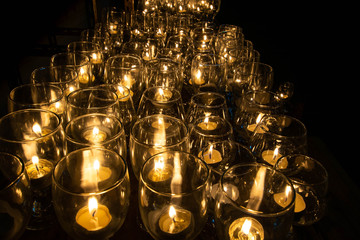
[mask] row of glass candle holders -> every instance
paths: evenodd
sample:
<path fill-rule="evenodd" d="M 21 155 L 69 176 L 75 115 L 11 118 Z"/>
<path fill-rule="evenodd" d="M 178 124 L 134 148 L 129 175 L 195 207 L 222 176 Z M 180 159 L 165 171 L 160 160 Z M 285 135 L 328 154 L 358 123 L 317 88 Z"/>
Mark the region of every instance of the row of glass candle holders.
<path fill-rule="evenodd" d="M 175 237 L 190 239 L 196 236 L 205 224 L 208 215 L 215 219 L 217 232 L 220 239 L 235 239 L 247 236 L 260 239 L 265 238 L 279 239 L 287 234 L 292 223 L 306 225 L 319 220 L 324 210 L 324 197 L 327 186 L 327 171 L 315 160 L 302 154 L 306 153 L 306 128 L 299 120 L 279 114 L 282 103 L 276 94 L 266 91 L 250 91 L 243 95 L 235 123 L 236 135 L 247 147 L 233 141 L 233 128 L 229 121 L 225 98 L 221 94 L 206 92 L 193 95 L 183 121 L 180 113 L 184 114 L 180 93 L 174 89 L 157 87 L 145 90 L 139 105 L 139 117 L 129 128 L 119 120 L 119 110 L 134 111 L 130 91 L 120 85 L 121 95 L 113 85 L 107 85 L 89 89 L 80 89 L 68 95 L 65 112 L 51 112 L 57 104 L 44 104 L 41 109 L 18 110 L 3 117 L 0 121 L 0 132 L 1 150 L 18 156 L 26 162 L 23 167 L 16 157 L 3 153 L 1 171 L 8 181 L 1 192 L 7 220 L 16 219 L 8 234 L 15 234 L 26 222 L 26 209 L 22 205 L 32 205 L 32 220 L 27 227 L 36 229 L 48 224 L 52 214 L 51 199 L 59 221 L 66 232 L 74 238 L 108 237 L 118 230 L 124 221 L 129 203 L 129 180 L 126 161 L 127 148 L 125 131 L 129 133 L 129 156 L 133 173 L 139 181 L 139 206 L 142 220 L 148 232 L 156 239 Z M 42 96 L 38 91 L 50 94 L 51 85 L 42 84 L 40 89 L 38 85 L 28 85 L 27 96 L 32 96 L 28 104 Z M 9 157 L 14 163 L 15 173 L 9 173 Z M 32 202 L 28 199 L 29 179 L 33 196 Z M 26 171 L 29 178 L 22 177 L 23 181 L 16 181 Z M 71 102 L 71 95 L 80 96 Z M 53 189 L 51 198 L 51 182 Z"/>

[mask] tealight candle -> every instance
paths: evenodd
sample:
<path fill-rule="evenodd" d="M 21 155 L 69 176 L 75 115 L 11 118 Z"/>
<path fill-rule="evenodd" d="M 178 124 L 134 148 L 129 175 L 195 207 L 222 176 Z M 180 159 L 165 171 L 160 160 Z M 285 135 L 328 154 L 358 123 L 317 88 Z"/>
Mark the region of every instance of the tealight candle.
<path fill-rule="evenodd" d="M 165 102 L 169 100 L 170 100 L 173 95 L 171 91 L 166 89 L 159 88 L 157 92 L 155 94 L 154 99 L 157 101 Z"/>
<path fill-rule="evenodd" d="M 83 138 L 87 141 L 93 143 L 97 143 L 102 142 L 106 140 L 107 136 L 106 132 L 102 131 L 97 127 L 95 126 L 93 129 L 85 130 L 83 134 Z"/>
<path fill-rule="evenodd" d="M 118 86 L 116 93 L 118 97 L 119 101 L 124 102 L 128 101 L 131 95 L 132 98 L 133 94 L 133 91 L 129 90 L 128 90 L 130 94 L 126 94 L 126 88 L 125 90 L 122 86 Z"/>
<path fill-rule="evenodd" d="M 37 156 L 33 156 L 31 160 L 26 165 L 26 169 L 32 185 L 33 187 L 42 188 L 47 186 L 51 184 L 51 175 L 53 167 L 54 167 L 52 162 L 44 159 L 39 159 L 39 157 Z"/>
<path fill-rule="evenodd" d="M 204 161 L 208 164 L 214 164 L 218 163 L 222 161 L 222 157 L 220 152 L 218 150 L 214 149 L 213 150 L 213 145 L 210 145 L 209 149 L 203 153 L 203 151 L 200 151 L 198 155 L 198 157 L 203 158 Z"/>
<path fill-rule="evenodd" d="M 90 197 L 88 201 L 88 205 L 80 209 L 77 213 L 75 219 L 77 224 L 89 231 L 97 231 L 102 229 L 106 227 L 111 221 L 112 217 L 107 207 L 98 203 L 96 198 L 94 197 Z"/>
<path fill-rule="evenodd" d="M 107 167 L 101 166 L 100 167 L 100 162 L 97 160 L 95 160 L 94 163 L 94 168 L 97 172 L 97 175 L 100 182 L 109 179 L 112 173 L 111 169 Z"/>
<path fill-rule="evenodd" d="M 264 115 L 263 113 L 259 113 L 259 115 L 258 115 L 254 124 L 250 124 L 247 126 L 247 130 L 251 132 L 255 132 L 256 129 L 256 133 L 262 134 L 270 130 L 269 129 L 267 126 L 263 125 L 261 127 L 257 128 L 257 127 L 261 120 Z"/>
<path fill-rule="evenodd" d="M 244 218 L 239 218 L 232 222 L 232 223 L 229 228 L 229 238 L 232 240 L 260 240 L 264 239 L 264 230 L 262 226 L 256 219 L 249 217 L 242 217 Z"/>
<path fill-rule="evenodd" d="M 276 150 L 266 150 L 262 152 L 262 159 L 266 162 L 273 166 L 276 164 L 277 160 L 281 158 L 283 156 L 279 153 L 278 152 L 278 148 L 274 149 Z"/>
<path fill-rule="evenodd" d="M 160 118 L 159 116 L 158 121 L 155 121 L 150 125 L 154 128 L 160 130 L 166 130 L 169 126 L 170 128 L 171 123 L 167 122 L 164 122 L 163 118 L 161 116 Z"/>
<path fill-rule="evenodd" d="M 274 194 L 273 197 L 275 202 L 280 206 L 284 208 L 290 204 L 291 200 L 287 195 L 288 195 L 286 191 L 285 192 L 279 193 Z M 295 207 L 294 212 L 297 213 L 302 211 L 306 208 L 306 204 L 303 198 L 300 194 L 296 193 L 295 200 Z"/>
<path fill-rule="evenodd" d="M 83 69 L 85 68 L 81 68 L 80 71 L 80 75 L 79 73 L 78 79 L 81 84 L 88 84 L 90 78 L 89 75 L 86 70 Z"/>
<path fill-rule="evenodd" d="M 155 161 L 155 164 L 154 169 L 152 169 L 149 173 L 148 177 L 151 181 L 156 182 L 161 182 L 170 179 L 173 174 L 173 168 L 171 165 L 167 164 L 165 164 L 163 158 L 161 158 L 157 161 Z"/>
<path fill-rule="evenodd" d="M 206 82 L 205 81 L 202 76 L 202 73 L 200 69 L 199 69 L 193 74 L 193 78 L 192 76 L 190 83 L 193 84 L 198 85 L 202 85 Z"/>
<path fill-rule="evenodd" d="M 204 122 L 199 123 L 197 126 L 204 130 L 209 130 L 207 131 L 215 130 L 217 127 L 217 123 L 215 122 L 209 122 L 209 119 L 206 117 L 204 120 Z"/>
<path fill-rule="evenodd" d="M 169 211 L 167 211 L 162 215 L 160 217 L 159 222 L 159 226 L 162 231 L 166 233 L 172 234 L 176 234 L 180 233 L 188 228 L 191 222 L 192 214 L 190 211 L 184 209 L 176 208 L 172 205 L 169 207 Z"/>
<path fill-rule="evenodd" d="M 96 53 L 92 53 L 91 62 L 93 64 L 101 64 L 102 62 L 101 54 Z"/>

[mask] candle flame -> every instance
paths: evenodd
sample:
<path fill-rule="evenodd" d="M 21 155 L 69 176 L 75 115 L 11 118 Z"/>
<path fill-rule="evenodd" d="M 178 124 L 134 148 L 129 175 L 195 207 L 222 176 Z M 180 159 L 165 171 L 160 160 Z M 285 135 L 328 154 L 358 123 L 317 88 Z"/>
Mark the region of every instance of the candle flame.
<path fill-rule="evenodd" d="M 164 92 L 162 88 L 159 88 L 159 94 L 163 99 L 164 95 Z"/>
<path fill-rule="evenodd" d="M 99 134 L 99 128 L 98 127 L 94 127 L 93 130 L 93 135 L 95 136 Z"/>
<path fill-rule="evenodd" d="M 201 71 L 199 70 L 197 70 L 196 75 L 195 75 L 197 79 L 200 79 L 201 77 Z"/>
<path fill-rule="evenodd" d="M 36 134 L 41 135 L 42 132 L 41 127 L 38 123 L 34 123 L 33 127 L 32 128 L 33 132 Z"/>
<path fill-rule="evenodd" d="M 94 217 L 96 212 L 98 208 L 98 203 L 96 198 L 94 197 L 90 197 L 88 200 L 88 207 L 90 215 Z"/>
<path fill-rule="evenodd" d="M 174 207 L 172 206 L 170 206 L 169 210 L 169 214 L 170 218 L 174 219 L 176 216 L 176 211 Z"/>
<path fill-rule="evenodd" d="M 33 156 L 32 158 L 32 162 L 34 165 L 38 165 L 39 164 L 39 160 L 38 156 Z"/>
<path fill-rule="evenodd" d="M 164 160 L 162 156 L 158 161 L 155 161 L 155 169 L 156 171 L 161 170 L 163 170 L 165 165 L 164 162 Z"/>
<path fill-rule="evenodd" d="M 258 117 L 257 115 L 256 124 L 258 124 L 259 123 L 264 115 L 263 113 L 259 113 Z"/>
<path fill-rule="evenodd" d="M 96 159 L 94 162 L 94 169 L 97 171 L 99 171 L 100 167 L 100 164 L 98 160 Z"/>
<path fill-rule="evenodd" d="M 208 124 L 209 120 L 208 116 L 206 116 L 204 120 L 204 123 Z"/>
<path fill-rule="evenodd" d="M 244 223 L 241 229 L 241 232 L 247 235 L 249 234 L 251 226 L 252 226 L 252 221 L 248 219 L 247 218 L 244 222 Z"/>

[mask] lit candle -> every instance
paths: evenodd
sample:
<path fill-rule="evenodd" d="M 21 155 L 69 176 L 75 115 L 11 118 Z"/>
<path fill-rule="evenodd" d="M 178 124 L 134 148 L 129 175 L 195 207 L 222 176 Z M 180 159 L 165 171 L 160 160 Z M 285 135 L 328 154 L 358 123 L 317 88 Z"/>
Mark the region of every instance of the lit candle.
<path fill-rule="evenodd" d="M 169 211 L 167 211 L 162 215 L 161 216 L 159 220 L 159 226 L 162 231 L 171 234 L 176 234 L 180 233 L 188 228 L 191 222 L 192 215 L 190 211 L 184 209 L 176 208 L 170 204 Z"/>
<path fill-rule="evenodd" d="M 102 63 L 102 59 L 101 54 L 97 53 L 92 53 L 91 58 L 91 63 L 94 64 L 100 64 Z"/>
<path fill-rule="evenodd" d="M 128 88 L 129 89 L 131 89 L 132 85 L 136 82 L 135 81 L 132 77 L 131 74 L 124 74 L 123 78 L 121 82 L 121 86 L 122 85 Z"/>
<path fill-rule="evenodd" d="M 222 157 L 220 152 L 218 150 L 214 149 L 213 150 L 213 145 L 210 145 L 209 149 L 203 153 L 203 151 L 200 151 L 198 155 L 198 157 L 203 158 L 204 161 L 208 164 L 214 164 L 218 163 L 222 161 Z"/>
<path fill-rule="evenodd" d="M 154 128 L 160 130 L 166 130 L 171 124 L 172 123 L 166 122 L 165 123 L 162 117 L 159 117 L 157 121 L 155 121 L 150 125 Z"/>
<path fill-rule="evenodd" d="M 154 99 L 157 101 L 165 102 L 169 100 L 170 100 L 173 95 L 171 91 L 169 90 L 164 89 L 160 88 L 159 88 L 157 92 L 155 94 Z"/>
<path fill-rule="evenodd" d="M 50 105 L 48 109 L 48 110 L 60 115 L 64 113 L 64 104 L 60 103 L 62 102 L 57 102 L 55 103 Z"/>
<path fill-rule="evenodd" d="M 203 85 L 205 82 L 204 77 L 203 79 L 202 73 L 200 69 L 196 69 L 198 70 L 194 70 L 193 75 L 191 79 L 190 84 L 201 85 Z"/>
<path fill-rule="evenodd" d="M 101 166 L 100 167 L 100 162 L 96 159 L 94 162 L 94 169 L 96 170 L 98 179 L 100 182 L 105 180 L 109 179 L 112 173 L 111 169 L 107 167 Z"/>
<path fill-rule="evenodd" d="M 254 124 L 250 124 L 247 126 L 247 130 L 251 132 L 255 132 L 256 129 L 256 133 L 258 133 L 262 134 L 270 130 L 269 129 L 267 126 L 263 125 L 262 126 L 257 128 L 258 125 L 264 115 L 263 113 L 259 113 L 258 118 L 257 116 L 256 123 Z"/>
<path fill-rule="evenodd" d="M 133 96 L 133 92 L 130 90 L 128 90 L 122 87 L 123 86 L 118 86 L 117 89 L 116 93 L 118 97 L 119 101 L 124 102 L 128 101 L 131 95 L 132 96 Z M 130 92 L 127 92 L 128 91 Z"/>
<path fill-rule="evenodd" d="M 102 142 L 106 140 L 107 136 L 106 132 L 102 131 L 97 127 L 95 126 L 93 129 L 85 130 L 83 134 L 83 138 L 87 141 L 93 143 L 97 143 Z"/>
<path fill-rule="evenodd" d="M 88 205 L 80 209 L 77 213 L 75 219 L 77 224 L 89 231 L 97 231 L 102 229 L 106 227 L 111 221 L 112 217 L 107 207 L 98 203 L 97 199 L 94 197 L 90 197 L 88 200 Z"/>
<path fill-rule="evenodd" d="M 88 84 L 90 77 L 89 78 L 89 73 L 83 68 L 80 69 L 80 75 L 79 73 L 78 79 L 81 84 Z"/>
<path fill-rule="evenodd" d="M 51 184 L 51 175 L 53 167 L 54 167 L 52 162 L 44 159 L 39 159 L 39 157 L 37 156 L 33 156 L 31 160 L 27 162 L 26 166 L 26 170 L 31 182 L 32 187 L 39 188 L 43 188 Z"/>
<path fill-rule="evenodd" d="M 275 165 L 278 159 L 282 157 L 283 156 L 279 153 L 278 152 L 278 148 L 274 149 L 276 150 L 266 150 L 262 152 L 262 159 L 266 162 L 273 166 Z"/>
<path fill-rule="evenodd" d="M 242 217 L 244 218 L 239 218 L 232 222 L 232 223 L 229 228 L 229 236 L 231 240 L 260 240 L 264 239 L 264 230 L 262 226 L 256 219 L 249 217 Z"/>
<path fill-rule="evenodd" d="M 156 182 L 161 182 L 170 179 L 173 174 L 173 168 L 171 165 L 167 164 L 164 163 L 164 159 L 162 157 L 155 161 L 155 164 L 154 169 L 152 169 L 149 173 L 148 177 L 151 181 Z"/>
<path fill-rule="evenodd" d="M 280 206 L 284 208 L 290 204 L 291 200 L 288 195 L 291 189 L 290 187 L 287 187 L 285 191 L 286 192 L 277 193 L 273 195 L 274 201 Z M 302 211 L 307 207 L 303 198 L 300 194 L 296 193 L 295 200 L 295 207 L 294 212 L 297 213 Z"/>
<path fill-rule="evenodd" d="M 213 122 L 209 122 L 209 120 L 207 116 L 204 120 L 204 122 L 199 123 L 198 126 L 199 127 L 204 130 L 209 130 L 207 131 L 215 130 L 217 127 L 217 123 Z"/>

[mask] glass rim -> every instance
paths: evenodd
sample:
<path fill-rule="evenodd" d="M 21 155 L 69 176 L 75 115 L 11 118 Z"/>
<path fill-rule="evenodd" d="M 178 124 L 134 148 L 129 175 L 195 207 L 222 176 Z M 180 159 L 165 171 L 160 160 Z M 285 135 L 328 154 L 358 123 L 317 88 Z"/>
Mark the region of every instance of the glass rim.
<path fill-rule="evenodd" d="M 71 121 L 67 123 L 65 127 L 65 138 L 71 142 L 79 145 L 88 146 L 94 146 L 90 143 L 81 142 L 75 139 L 70 137 L 67 133 L 69 131 L 67 131 L 71 124 L 72 123 L 78 121 L 78 120 L 88 118 L 93 116 L 97 116 L 106 118 L 110 118 L 114 121 L 120 126 L 121 130 L 114 135 L 112 135 L 109 139 L 98 143 L 98 144 L 103 145 L 107 144 L 117 139 L 123 134 L 125 135 L 124 125 L 122 123 L 119 119 L 112 115 L 109 115 L 101 113 L 88 113 L 88 114 L 77 116 L 77 117 L 70 120 Z"/>
<path fill-rule="evenodd" d="M 61 117 L 57 114 L 51 111 L 43 109 L 39 109 L 33 108 L 35 109 L 24 109 L 12 112 L 9 113 L 1 118 L 0 119 L 0 127 L 2 122 L 2 121 L 15 115 L 16 114 L 21 114 L 25 112 L 35 112 L 39 113 L 42 112 L 50 114 L 56 117 L 58 120 L 56 127 L 49 133 L 46 134 L 32 139 L 14 140 L 7 139 L 0 136 L 0 140 L 7 142 L 14 143 L 28 143 L 34 141 L 38 141 L 44 138 L 46 138 L 55 134 L 62 128 L 62 121 Z"/>
<path fill-rule="evenodd" d="M 77 70 L 68 66 L 70 65 L 56 65 L 54 66 L 45 66 L 37 68 L 33 70 L 30 77 L 32 81 L 33 81 L 36 83 L 49 83 L 52 85 L 56 85 L 70 83 L 77 80 L 78 76 Z M 52 81 L 48 82 L 37 82 L 35 77 L 33 75 L 37 73 L 38 72 L 44 71 L 48 71 L 52 69 L 61 69 L 59 68 L 63 68 L 67 71 L 72 73 L 70 74 L 72 74 L 76 75 L 69 80 L 65 81 L 60 81 L 56 82 Z"/>
<path fill-rule="evenodd" d="M 88 56 L 80 52 L 60 52 L 62 53 L 58 53 L 51 56 L 50 62 L 50 66 L 58 66 L 75 67 L 82 67 L 88 64 L 90 64 L 90 60 Z M 79 64 L 75 65 L 69 64 L 53 65 L 54 63 L 54 58 L 56 57 L 68 55 L 71 54 L 72 54 L 80 56 L 85 59 L 85 60 L 83 64 Z"/>
<path fill-rule="evenodd" d="M 284 174 L 285 176 L 285 173 L 283 173 L 282 169 L 278 169 L 277 166 L 277 165 L 280 161 L 281 160 L 286 158 L 287 159 L 290 157 L 296 157 L 300 156 L 310 160 L 317 164 L 323 171 L 323 172 L 325 175 L 323 180 L 319 182 L 315 183 L 305 183 L 301 181 L 294 180 L 290 177 L 287 177 L 291 180 L 290 181 L 302 186 L 306 185 L 313 186 L 321 185 L 327 182 L 329 177 L 328 173 L 326 169 L 321 162 L 316 159 L 305 154 L 301 154 L 295 153 L 296 154 L 291 154 L 283 156 L 277 160 L 275 164 L 274 165 L 274 169 Z"/>
<path fill-rule="evenodd" d="M 192 103 L 202 108 L 209 108 L 209 109 L 222 107 L 222 106 L 226 105 L 226 100 L 224 96 L 218 93 L 214 92 L 201 92 L 194 94 L 191 98 L 190 103 Z M 195 102 L 195 98 L 203 95 L 214 95 L 218 98 L 221 98 L 223 101 L 223 103 L 215 105 L 208 105 L 200 103 Z"/>
<path fill-rule="evenodd" d="M 130 139 L 133 139 L 136 143 L 137 144 L 148 147 L 157 147 L 161 148 L 165 146 L 168 147 L 172 147 L 183 144 L 183 143 L 189 139 L 189 132 L 184 122 L 179 119 L 168 115 L 160 114 L 153 114 L 155 115 L 150 115 L 139 119 L 136 121 L 131 129 L 130 134 Z M 164 118 L 166 118 L 174 120 L 184 129 L 186 130 L 186 134 L 184 137 L 183 136 L 179 142 L 169 145 L 160 145 L 160 146 L 153 144 L 149 144 L 141 142 L 138 138 L 134 136 L 133 132 L 135 128 L 135 126 L 139 125 L 147 120 L 147 119 L 156 117 L 157 116 L 161 116 Z"/>
<path fill-rule="evenodd" d="M 94 110 L 98 109 L 102 109 L 111 107 L 117 104 L 119 100 L 118 96 L 115 91 L 112 90 L 107 88 L 99 88 L 93 87 L 90 87 L 86 88 L 80 88 L 73 91 L 66 96 L 66 101 L 67 105 L 69 105 L 74 108 L 81 109 L 94 109 Z M 105 106 L 99 107 L 92 107 L 90 108 L 78 106 L 74 104 L 71 98 L 76 94 L 77 94 L 80 92 L 87 92 L 90 91 L 96 91 L 111 92 L 115 97 L 114 101 L 109 104 Z"/>
<path fill-rule="evenodd" d="M 52 172 L 52 184 L 57 186 L 59 188 L 64 192 L 71 195 L 78 196 L 86 197 L 96 195 L 101 195 L 110 191 L 116 188 L 123 183 L 128 171 L 128 167 L 126 161 L 121 155 L 114 151 L 107 149 L 99 147 L 89 147 L 85 148 L 81 148 L 73 151 L 69 153 L 62 158 L 56 163 Z M 79 152 L 83 152 L 88 150 L 99 150 L 103 152 L 107 152 L 117 156 L 118 157 L 119 157 L 124 165 L 124 170 L 122 175 L 118 177 L 118 179 L 107 188 L 100 191 L 77 193 L 75 193 L 65 188 L 56 180 L 55 171 L 58 166 L 70 156 L 78 153 Z"/>
<path fill-rule="evenodd" d="M 143 164 L 141 168 L 140 173 L 139 182 L 141 182 L 150 190 L 155 193 L 163 196 L 172 197 L 176 197 L 190 195 L 195 192 L 204 187 L 205 187 L 209 180 L 210 176 L 210 170 L 208 166 L 205 161 L 198 157 L 188 152 L 179 150 L 167 150 L 169 151 L 164 151 L 156 154 L 148 158 Z M 166 193 L 158 191 L 151 187 L 150 187 L 148 183 L 144 181 L 143 174 L 143 172 L 147 163 L 154 158 L 155 158 L 160 155 L 164 154 L 164 153 L 168 154 L 179 153 L 185 155 L 191 156 L 198 161 L 205 167 L 207 176 L 203 183 L 198 186 L 189 192 L 173 194 L 175 193 Z"/>
<path fill-rule="evenodd" d="M 3 155 L 5 155 L 17 160 L 20 164 L 21 166 L 21 170 L 19 174 L 17 174 L 16 178 L 12 179 L 14 180 L 9 183 L 9 184 L 5 186 L 1 189 L 0 190 L 0 194 L 3 191 L 5 191 L 10 188 L 18 182 L 20 178 L 22 178 L 25 174 L 26 176 L 25 165 L 21 158 L 13 154 L 5 152 L 0 152 L 0 156 Z"/>
<path fill-rule="evenodd" d="M 24 105 L 28 106 L 29 104 L 27 103 L 15 101 L 13 98 L 14 93 L 20 89 L 24 89 L 32 86 L 38 88 L 38 87 L 42 87 L 44 88 L 45 86 L 50 88 L 51 89 L 55 89 L 56 91 L 60 91 L 60 96 L 59 96 L 55 99 L 49 102 L 39 103 L 32 103 L 31 106 L 41 107 L 44 106 L 50 105 L 61 101 L 64 97 L 64 92 L 59 86 L 52 84 L 48 82 L 43 82 L 39 83 L 31 83 L 23 84 L 12 89 L 9 94 L 8 97 L 9 101 L 17 105 Z"/>
<path fill-rule="evenodd" d="M 87 53 L 100 52 L 102 53 L 100 45 L 97 43 L 96 43 L 89 41 L 73 41 L 75 42 L 70 42 L 67 46 L 67 51 L 72 53 L 76 52 L 83 53 Z M 86 46 L 93 46 L 96 48 L 92 49 L 82 50 L 76 49 L 77 45 L 79 45 L 80 44 L 84 44 Z M 71 49 L 71 47 L 76 47 L 73 49 Z"/>
<path fill-rule="evenodd" d="M 129 88 L 121 84 L 113 83 L 110 83 L 106 84 L 101 84 L 93 87 L 89 87 L 89 88 L 98 89 L 110 89 L 110 91 L 113 91 L 113 88 L 119 89 L 117 88 L 120 87 L 124 89 L 125 92 L 126 90 L 126 95 L 121 96 L 123 97 L 119 97 L 119 96 L 116 92 L 116 95 L 118 95 L 118 101 L 122 101 L 122 99 L 130 98 L 132 99 L 131 93 Z"/>
<path fill-rule="evenodd" d="M 290 179 L 285 175 L 279 171 L 271 167 L 264 164 L 258 163 L 249 163 L 243 164 L 239 163 L 241 164 L 236 164 L 231 167 L 224 172 L 221 177 L 219 183 L 221 188 L 221 192 L 232 205 L 236 208 L 240 209 L 240 211 L 244 211 L 249 214 L 251 215 L 255 215 L 263 217 L 272 217 L 279 216 L 286 213 L 287 212 L 295 205 L 295 200 L 296 192 Z M 227 173 L 231 170 L 238 168 L 242 168 L 240 167 L 265 167 L 267 171 L 269 170 L 276 173 L 277 174 L 281 175 L 286 180 L 288 184 L 291 188 L 293 195 L 291 202 L 283 209 L 277 212 L 271 213 L 266 213 L 262 211 L 250 209 L 248 209 L 244 206 L 240 205 L 233 200 L 232 199 L 224 190 L 224 178 Z"/>
<path fill-rule="evenodd" d="M 265 90 L 250 90 L 246 92 L 245 93 L 243 97 L 246 101 L 249 104 L 253 104 L 260 107 L 260 108 L 265 109 L 276 109 L 280 108 L 280 105 L 271 105 L 263 104 L 255 102 L 251 99 L 251 95 L 261 93 L 265 93 L 270 94 L 271 97 L 275 99 L 280 99 L 277 94 L 271 91 Z"/>

